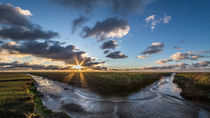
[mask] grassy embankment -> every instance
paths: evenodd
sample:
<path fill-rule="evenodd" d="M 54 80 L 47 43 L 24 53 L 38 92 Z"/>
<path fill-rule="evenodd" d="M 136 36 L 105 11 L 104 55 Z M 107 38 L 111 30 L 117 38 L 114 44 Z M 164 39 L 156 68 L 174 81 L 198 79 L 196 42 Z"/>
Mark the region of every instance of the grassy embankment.
<path fill-rule="evenodd" d="M 185 98 L 192 100 L 202 101 L 206 102 L 205 101 L 210 103 L 210 73 L 177 73 L 175 77 L 174 82 L 178 84 L 182 89 L 181 95 Z"/>
<path fill-rule="evenodd" d="M 92 91 L 96 92 L 105 97 L 108 96 L 126 96 L 130 94 L 138 91 L 142 88 L 158 80 L 163 76 L 168 75 L 170 75 L 170 73 L 137 73 L 109 72 L 84 72 L 81 74 L 78 72 L 73 72 L 69 73 L 65 72 L 58 72 L 54 73 L 50 72 L 40 72 L 38 73 L 32 73 L 32 74 L 49 78 L 58 81 L 68 83 L 74 86 L 86 88 L 90 89 Z"/>
<path fill-rule="evenodd" d="M 3 118 L 28 118 L 36 116 L 42 118 L 51 118 L 56 117 L 69 118 L 66 114 L 62 113 L 55 113 L 51 111 L 46 109 L 43 105 L 40 97 L 41 97 L 40 93 L 36 90 L 34 80 L 26 74 L 22 73 L 0 73 L 0 117 Z"/>

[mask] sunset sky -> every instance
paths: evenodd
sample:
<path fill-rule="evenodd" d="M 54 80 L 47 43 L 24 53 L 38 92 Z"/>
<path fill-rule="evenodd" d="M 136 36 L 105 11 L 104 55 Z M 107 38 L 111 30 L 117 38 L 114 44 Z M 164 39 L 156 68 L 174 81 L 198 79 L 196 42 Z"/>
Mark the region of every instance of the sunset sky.
<path fill-rule="evenodd" d="M 120 69 L 137 68 L 141 70 L 157 70 L 180 69 L 205 69 L 210 70 L 210 5 L 210 0 L 119 0 L 0 0 L 0 70 L 12 70 L 31 69 L 37 70 L 41 69 L 52 70 L 62 70 L 71 69 L 72 65 L 82 64 L 83 66 L 94 69 L 102 69 L 106 68 L 113 69 Z"/>

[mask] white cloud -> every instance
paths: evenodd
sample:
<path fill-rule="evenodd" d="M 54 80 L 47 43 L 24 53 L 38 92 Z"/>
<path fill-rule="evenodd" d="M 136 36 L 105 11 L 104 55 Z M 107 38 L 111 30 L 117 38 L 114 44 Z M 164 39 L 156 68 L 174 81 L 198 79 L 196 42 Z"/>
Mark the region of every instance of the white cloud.
<path fill-rule="evenodd" d="M 149 57 L 146 55 L 144 56 L 137 56 L 138 59 L 143 59 Z"/>
<path fill-rule="evenodd" d="M 149 24 L 150 27 L 152 31 L 154 30 L 157 25 L 162 23 L 163 24 L 168 24 L 171 20 L 171 16 L 166 15 L 162 16 L 156 17 L 156 15 L 150 15 L 152 16 L 147 16 L 149 17 L 145 18 L 146 23 Z"/>
<path fill-rule="evenodd" d="M 25 10 L 19 7 L 15 7 L 16 10 L 23 15 L 28 16 L 32 16 L 32 14 L 29 10 Z"/>
<path fill-rule="evenodd" d="M 104 34 L 106 38 L 121 38 L 128 34 L 128 33 L 130 29 L 129 25 L 128 27 L 127 25 L 125 28 L 119 28 L 109 32 L 105 34 Z"/>
<path fill-rule="evenodd" d="M 155 42 L 150 45 L 155 46 L 160 46 L 164 44 L 160 42 L 159 42 Z"/>
<path fill-rule="evenodd" d="M 177 61 L 184 59 L 187 59 L 188 58 L 188 54 L 179 52 L 178 52 L 174 54 L 170 57 L 170 58 Z"/>
<path fill-rule="evenodd" d="M 164 15 L 163 22 L 165 24 L 170 22 L 171 18 L 171 16 Z"/>
<path fill-rule="evenodd" d="M 154 20 L 156 15 L 152 15 L 150 16 L 149 16 L 146 18 L 145 19 L 146 22 L 151 22 L 149 21 Z"/>

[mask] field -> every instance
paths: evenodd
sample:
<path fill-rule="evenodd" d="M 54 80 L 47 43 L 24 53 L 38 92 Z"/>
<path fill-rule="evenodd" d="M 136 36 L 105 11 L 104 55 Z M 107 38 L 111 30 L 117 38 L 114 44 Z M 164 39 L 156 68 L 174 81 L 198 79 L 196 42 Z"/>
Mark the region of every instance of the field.
<path fill-rule="evenodd" d="M 194 100 L 205 101 L 210 102 L 210 73 L 178 73 L 175 77 L 174 82 L 178 84 L 182 89 L 182 91 L 181 95 L 186 98 L 189 99 Z"/>
<path fill-rule="evenodd" d="M 84 73 L 78 72 L 73 72 L 69 73 L 65 72 L 58 72 L 54 73 L 50 72 L 40 72 L 38 73 L 31 73 L 31 74 L 45 77 L 58 81 L 67 83 L 78 87 L 87 88 L 92 91 L 96 92 L 101 95 L 105 97 L 108 96 L 127 96 L 130 94 L 140 90 L 142 88 L 158 80 L 163 76 L 168 75 L 170 75 L 170 73 L 134 73 L 106 72 L 82 72 Z"/>
<path fill-rule="evenodd" d="M 36 90 L 34 80 L 26 74 L 22 73 L 0 73 L 0 117 L 3 118 L 29 118 L 33 116 L 46 117 L 52 118 L 56 116 L 61 116 L 65 118 L 67 118 L 67 116 L 63 113 L 55 113 L 51 111 L 46 109 L 43 105 L 40 98 L 40 93 Z"/>

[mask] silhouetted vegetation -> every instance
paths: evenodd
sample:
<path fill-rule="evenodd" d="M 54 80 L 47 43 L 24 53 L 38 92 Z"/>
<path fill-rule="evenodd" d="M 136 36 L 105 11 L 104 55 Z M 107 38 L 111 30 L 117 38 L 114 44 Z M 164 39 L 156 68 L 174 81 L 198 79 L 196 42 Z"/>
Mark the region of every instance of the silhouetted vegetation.
<path fill-rule="evenodd" d="M 195 100 L 204 101 L 210 102 L 210 73 L 178 73 L 175 77 L 174 82 L 178 84 L 182 89 L 181 95 L 186 98 L 191 100 Z"/>
<path fill-rule="evenodd" d="M 92 91 L 96 92 L 105 97 L 108 96 L 126 96 L 134 92 L 138 91 L 142 88 L 160 79 L 161 77 L 166 75 L 170 75 L 170 73 L 135 73 L 115 72 L 82 72 L 84 73 L 78 72 L 73 72 L 69 73 L 65 72 L 55 72 L 57 73 L 51 72 L 38 72 L 36 73 L 30 73 L 32 74 L 49 78 L 58 81 L 68 83 L 74 86 L 86 88 L 90 89 Z"/>

